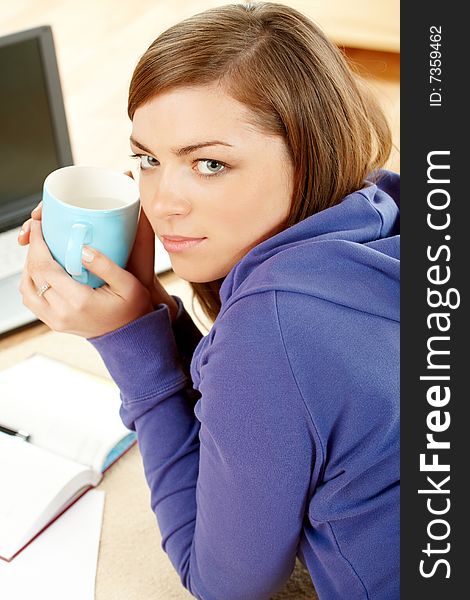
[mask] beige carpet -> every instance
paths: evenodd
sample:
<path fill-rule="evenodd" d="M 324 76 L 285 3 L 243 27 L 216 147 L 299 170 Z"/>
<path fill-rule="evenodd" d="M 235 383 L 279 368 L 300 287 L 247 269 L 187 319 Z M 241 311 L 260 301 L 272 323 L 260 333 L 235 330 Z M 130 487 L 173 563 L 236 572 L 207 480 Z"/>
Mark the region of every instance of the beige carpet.
<path fill-rule="evenodd" d="M 318 600 L 318 597 L 313 586 L 309 573 L 300 561 L 296 560 L 295 568 L 290 578 L 283 589 L 271 598 L 271 600 Z"/>

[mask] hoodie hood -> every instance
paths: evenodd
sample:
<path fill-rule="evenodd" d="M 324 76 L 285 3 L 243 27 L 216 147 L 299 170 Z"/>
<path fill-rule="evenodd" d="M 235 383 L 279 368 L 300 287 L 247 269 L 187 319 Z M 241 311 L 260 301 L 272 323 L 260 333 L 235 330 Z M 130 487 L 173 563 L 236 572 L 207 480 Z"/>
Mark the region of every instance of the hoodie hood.
<path fill-rule="evenodd" d="M 396 301 L 399 293 L 399 175 L 383 169 L 377 182 L 367 182 L 365 187 L 345 197 L 339 204 L 315 214 L 262 242 L 249 251 L 232 269 L 225 278 L 220 290 L 222 304 L 220 316 L 234 302 L 244 295 L 271 290 L 287 291 L 308 294 L 387 318 L 399 320 L 399 308 Z"/>

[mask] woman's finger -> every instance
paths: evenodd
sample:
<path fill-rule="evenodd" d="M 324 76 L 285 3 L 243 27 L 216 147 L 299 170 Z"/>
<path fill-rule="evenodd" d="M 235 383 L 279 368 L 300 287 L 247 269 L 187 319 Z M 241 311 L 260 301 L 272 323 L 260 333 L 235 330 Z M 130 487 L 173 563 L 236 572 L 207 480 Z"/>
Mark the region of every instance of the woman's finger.
<path fill-rule="evenodd" d="M 53 258 L 48 247 L 43 238 L 41 222 L 40 221 L 30 220 L 30 247 L 28 251 L 28 265 L 35 270 L 52 270 L 57 271 L 62 269 L 58 263 Z"/>
<path fill-rule="evenodd" d="M 30 241 L 30 234 L 31 224 L 32 220 L 42 220 L 42 200 L 31 212 L 31 218 L 26 221 L 23 225 L 18 235 L 18 243 L 23 246 L 28 244 Z"/>
<path fill-rule="evenodd" d="M 75 299 L 79 295 L 83 294 L 83 286 L 72 278 L 52 256 L 48 247 L 43 238 L 41 224 L 40 220 L 31 222 L 30 245 L 27 260 L 27 270 L 34 285 L 38 290 L 44 283 L 48 283 L 54 288 L 54 292 L 63 298 L 72 297 Z M 46 293 L 50 297 L 55 295 Z"/>
<path fill-rule="evenodd" d="M 23 304 L 34 313 L 36 317 L 47 324 L 47 319 L 46 312 L 49 307 L 45 293 L 43 296 L 38 296 L 38 291 L 34 282 L 25 269 L 19 288 L 19 290 L 23 298 Z M 50 288 L 48 292 L 52 291 Z"/>
<path fill-rule="evenodd" d="M 39 297 L 36 285 L 29 275 L 27 268 L 24 267 L 19 287 L 19 290 L 23 299 L 23 304 L 33 312 L 37 318 L 53 329 L 53 324 L 50 319 L 51 313 L 51 307 L 50 302 L 56 303 L 58 300 L 57 295 L 54 289 L 50 288 L 43 294 Z"/>
<path fill-rule="evenodd" d="M 41 220 L 42 216 L 42 201 L 32 210 L 31 215 L 31 217 L 38 220 Z"/>
<path fill-rule="evenodd" d="M 106 256 L 106 255 L 91 247 L 85 246 L 82 253 L 82 263 L 85 268 L 102 279 L 108 284 L 112 291 L 123 298 L 128 298 L 130 294 L 134 291 L 136 284 L 141 285 L 137 279 L 130 273 L 120 267 Z"/>
<path fill-rule="evenodd" d="M 26 245 L 29 243 L 30 239 L 30 233 L 31 223 L 32 219 L 28 219 L 22 226 L 18 234 L 18 243 L 21 245 Z"/>
<path fill-rule="evenodd" d="M 61 298 L 57 291 L 44 280 L 41 284 L 37 285 L 35 281 L 31 277 L 25 269 L 22 277 L 19 289 L 23 297 L 24 302 L 36 316 L 42 320 L 46 319 L 46 314 L 51 305 L 57 305 Z M 50 286 L 46 291 L 40 294 L 41 287 L 46 283 Z"/>

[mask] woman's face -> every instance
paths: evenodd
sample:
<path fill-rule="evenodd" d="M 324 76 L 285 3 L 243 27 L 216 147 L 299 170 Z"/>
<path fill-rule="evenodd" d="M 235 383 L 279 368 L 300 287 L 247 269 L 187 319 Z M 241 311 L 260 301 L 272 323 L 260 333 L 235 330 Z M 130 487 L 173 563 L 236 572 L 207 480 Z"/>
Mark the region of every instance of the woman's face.
<path fill-rule="evenodd" d="M 140 190 L 142 206 L 157 236 L 169 253 L 173 269 L 178 276 L 190 282 L 206 282 L 224 277 L 247 252 L 262 241 L 281 231 L 289 210 L 292 193 L 293 172 L 286 145 L 280 137 L 268 136 L 250 124 L 248 109 L 215 86 L 183 87 L 160 94 L 137 109 L 134 114 L 131 141 L 132 151 L 140 157 Z M 205 238 L 196 244 L 176 247 L 167 244 L 164 236 L 199 238 Z"/>

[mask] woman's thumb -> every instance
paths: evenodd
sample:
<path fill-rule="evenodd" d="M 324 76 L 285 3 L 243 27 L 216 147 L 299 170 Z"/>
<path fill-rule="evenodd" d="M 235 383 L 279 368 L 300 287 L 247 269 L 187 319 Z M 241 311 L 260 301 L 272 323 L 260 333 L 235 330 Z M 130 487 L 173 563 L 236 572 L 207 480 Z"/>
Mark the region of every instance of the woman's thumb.
<path fill-rule="evenodd" d="M 135 279 L 130 273 L 120 267 L 105 255 L 94 248 L 85 245 L 82 250 L 82 264 L 86 269 L 103 280 L 118 294 L 124 297 L 129 287 Z"/>

